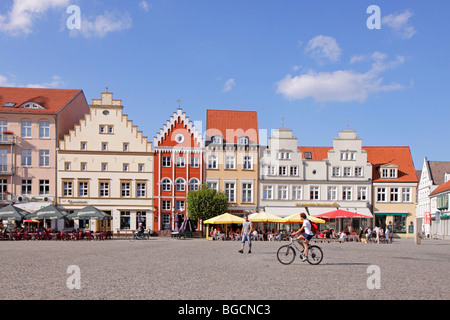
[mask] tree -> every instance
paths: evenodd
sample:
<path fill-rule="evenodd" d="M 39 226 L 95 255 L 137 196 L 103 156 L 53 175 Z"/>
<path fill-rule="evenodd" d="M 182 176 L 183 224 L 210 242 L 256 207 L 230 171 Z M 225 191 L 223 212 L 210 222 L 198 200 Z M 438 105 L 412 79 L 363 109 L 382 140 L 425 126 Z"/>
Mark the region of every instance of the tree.
<path fill-rule="evenodd" d="M 198 191 L 188 191 L 186 202 L 187 202 L 187 210 L 190 220 L 205 220 L 227 212 L 228 208 L 228 202 L 225 193 L 218 192 L 214 189 L 209 188 L 208 184 L 204 184 Z"/>

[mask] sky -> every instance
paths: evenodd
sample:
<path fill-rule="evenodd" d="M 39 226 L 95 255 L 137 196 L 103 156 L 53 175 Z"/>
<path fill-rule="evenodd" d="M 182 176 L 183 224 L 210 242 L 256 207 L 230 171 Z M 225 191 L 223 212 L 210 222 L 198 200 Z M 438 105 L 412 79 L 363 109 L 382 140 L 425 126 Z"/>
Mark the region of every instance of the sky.
<path fill-rule="evenodd" d="M 449 109 L 450 33 L 449 21 L 450 1 L 390 0 L 190 0 L 0 0 L 0 86 L 63 88 L 82 89 L 89 103 L 107 89 L 123 102 L 125 113 L 151 141 L 179 104 L 192 121 L 205 121 L 206 109 L 257 110 L 260 129 L 270 134 L 270 130 L 283 126 L 292 129 L 301 146 L 331 146 L 339 131 L 347 128 L 355 130 L 365 146 L 410 146 L 416 169 L 421 169 L 424 157 L 434 161 L 450 161 L 449 134 L 450 113 Z"/>

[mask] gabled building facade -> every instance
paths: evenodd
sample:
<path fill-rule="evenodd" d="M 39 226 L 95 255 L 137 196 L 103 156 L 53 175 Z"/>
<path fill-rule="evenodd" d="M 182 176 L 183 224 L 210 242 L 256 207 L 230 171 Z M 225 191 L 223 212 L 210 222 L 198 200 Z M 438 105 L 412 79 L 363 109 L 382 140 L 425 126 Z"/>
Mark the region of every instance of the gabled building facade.
<path fill-rule="evenodd" d="M 198 190 L 204 182 L 203 155 L 203 140 L 201 134 L 180 107 L 170 117 L 154 138 L 153 147 L 155 153 L 154 158 L 154 230 L 162 235 L 170 234 L 168 231 L 176 229 L 178 223 L 186 217 L 186 197 L 189 190 Z"/>
<path fill-rule="evenodd" d="M 258 121 L 256 111 L 214 110 L 207 110 L 207 117 L 205 145 L 205 160 L 206 182 L 210 187 L 215 189 L 219 192 L 225 192 L 227 196 L 229 205 L 228 212 L 237 215 L 242 215 L 255 212 L 257 208 L 258 194 L 259 145 Z"/>
<path fill-rule="evenodd" d="M 444 239 L 450 239 L 450 208 L 449 204 L 450 200 L 450 172 L 444 174 L 444 182 L 439 186 L 430 194 L 431 210 L 433 214 L 430 218 L 431 218 L 431 235 L 436 235 Z"/>
<path fill-rule="evenodd" d="M 76 89 L 49 89 L 0 87 L 0 204 L 4 205 L 12 203 L 32 212 L 55 201 L 58 194 L 56 183 L 57 165 L 56 161 L 57 157 L 56 152 L 58 142 L 89 110 L 83 91 Z"/>
<path fill-rule="evenodd" d="M 88 226 L 92 230 L 109 230 L 115 232 L 126 230 L 136 230 L 140 221 L 148 229 L 154 229 L 153 198 L 153 166 L 154 154 L 151 143 L 123 112 L 122 100 L 113 99 L 113 94 L 109 92 L 103 92 L 100 99 L 93 99 L 89 111 L 79 123 L 59 141 L 58 158 L 58 204 L 70 213 L 81 208 L 91 205 L 112 216 L 112 221 L 96 221 L 94 225 Z M 85 228 L 89 222 L 80 220 L 64 227 Z"/>

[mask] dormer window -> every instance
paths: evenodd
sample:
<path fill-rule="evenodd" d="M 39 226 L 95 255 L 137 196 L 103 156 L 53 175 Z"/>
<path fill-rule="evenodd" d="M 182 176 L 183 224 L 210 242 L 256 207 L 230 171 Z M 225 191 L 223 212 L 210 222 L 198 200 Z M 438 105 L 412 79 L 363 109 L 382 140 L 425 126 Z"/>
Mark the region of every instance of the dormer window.
<path fill-rule="evenodd" d="M 27 102 L 25 103 L 18 108 L 33 109 L 45 109 L 45 108 L 38 104 L 34 102 Z"/>
<path fill-rule="evenodd" d="M 222 142 L 222 137 L 220 136 L 213 136 L 211 141 L 212 141 L 213 144 L 221 144 Z"/>
<path fill-rule="evenodd" d="M 380 174 L 381 178 L 386 179 L 397 179 L 398 177 L 398 166 L 392 164 L 388 164 L 380 167 Z"/>
<path fill-rule="evenodd" d="M 239 140 L 239 144 L 242 145 L 247 145 L 249 144 L 249 140 L 248 137 L 240 137 Z"/>

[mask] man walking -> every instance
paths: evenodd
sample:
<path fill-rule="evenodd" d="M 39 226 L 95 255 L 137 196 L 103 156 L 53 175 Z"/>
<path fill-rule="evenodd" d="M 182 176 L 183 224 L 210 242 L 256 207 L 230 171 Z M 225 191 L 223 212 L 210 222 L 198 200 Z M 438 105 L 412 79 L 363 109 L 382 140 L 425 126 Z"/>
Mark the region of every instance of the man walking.
<path fill-rule="evenodd" d="M 251 240 L 251 233 L 253 229 L 252 222 L 250 221 L 248 221 L 248 217 L 249 216 L 245 215 L 241 233 L 242 242 L 241 243 L 241 248 L 238 252 L 243 253 L 244 246 L 246 241 L 248 241 L 249 249 L 248 253 L 251 253 L 251 249 L 252 245 Z"/>

